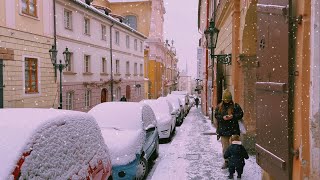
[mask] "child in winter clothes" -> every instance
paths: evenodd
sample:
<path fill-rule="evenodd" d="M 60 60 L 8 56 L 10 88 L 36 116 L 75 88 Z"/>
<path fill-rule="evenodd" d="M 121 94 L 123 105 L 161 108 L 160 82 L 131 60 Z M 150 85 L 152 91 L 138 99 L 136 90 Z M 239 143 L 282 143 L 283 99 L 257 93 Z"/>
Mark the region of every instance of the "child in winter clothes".
<path fill-rule="evenodd" d="M 247 159 L 249 158 L 248 154 L 246 150 L 242 145 L 240 140 L 240 136 L 238 135 L 232 135 L 231 138 L 231 144 L 226 151 L 224 155 L 225 160 L 226 159 L 229 159 L 228 167 L 229 169 L 229 179 L 233 179 L 233 174 L 234 174 L 236 170 L 238 175 L 237 178 L 241 178 L 242 172 L 243 174 L 243 169 L 245 164 L 245 160 L 243 159 Z"/>

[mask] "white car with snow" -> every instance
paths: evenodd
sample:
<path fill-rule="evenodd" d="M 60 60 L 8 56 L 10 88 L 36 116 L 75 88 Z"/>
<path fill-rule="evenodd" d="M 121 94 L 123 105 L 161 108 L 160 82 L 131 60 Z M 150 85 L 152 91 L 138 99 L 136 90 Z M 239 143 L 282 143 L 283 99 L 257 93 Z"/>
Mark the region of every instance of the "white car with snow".
<path fill-rule="evenodd" d="M 109 153 L 106 146 L 101 146 L 104 142 L 101 132 L 94 118 L 90 115 L 86 113 L 62 110 L 50 109 L 27 109 L 29 108 L 17 109 L 0 109 L 0 167 L 0 179 L 84 179 L 105 180 L 111 178 L 111 163 Z"/>
<path fill-rule="evenodd" d="M 108 102 L 95 105 L 88 113 L 94 116 L 100 126 L 105 143 L 108 147 L 110 152 L 113 174 L 113 179 L 144 179 L 148 171 L 148 160 L 158 156 L 159 148 L 159 137 L 156 126 L 156 119 L 151 107 L 143 103 L 127 102 Z"/>
<path fill-rule="evenodd" d="M 172 95 L 171 96 L 170 94 L 165 97 L 173 107 L 174 110 L 176 114 L 176 125 L 179 126 L 183 123 L 184 113 L 184 108 L 180 99 L 179 98 L 179 97 Z"/>
<path fill-rule="evenodd" d="M 151 107 L 155 114 L 157 122 L 157 127 L 160 139 L 171 139 L 171 138 L 175 131 L 176 124 L 176 120 L 175 116 L 172 116 L 171 113 L 173 110 L 172 106 L 168 101 L 164 99 L 165 100 L 160 99 L 156 100 L 152 99 L 153 100 L 143 100 L 142 102 L 147 104 Z"/>

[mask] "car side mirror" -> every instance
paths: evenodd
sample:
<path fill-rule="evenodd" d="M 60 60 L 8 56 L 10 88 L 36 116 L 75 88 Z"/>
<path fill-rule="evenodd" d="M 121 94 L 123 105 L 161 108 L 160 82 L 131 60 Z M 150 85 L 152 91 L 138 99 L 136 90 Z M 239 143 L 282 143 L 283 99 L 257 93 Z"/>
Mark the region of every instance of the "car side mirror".
<path fill-rule="evenodd" d="M 147 133 L 150 132 L 155 131 L 156 127 L 152 124 L 151 124 L 145 129 Z"/>

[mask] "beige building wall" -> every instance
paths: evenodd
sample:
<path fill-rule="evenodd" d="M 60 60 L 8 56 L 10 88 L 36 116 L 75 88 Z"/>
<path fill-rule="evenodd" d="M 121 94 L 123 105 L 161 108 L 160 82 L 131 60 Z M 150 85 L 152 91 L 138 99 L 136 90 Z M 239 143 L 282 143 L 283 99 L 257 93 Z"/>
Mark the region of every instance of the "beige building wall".
<path fill-rule="evenodd" d="M 149 37 L 151 17 L 151 10 L 152 12 L 151 5 L 151 1 L 146 1 L 148 2 L 130 2 L 114 3 L 110 3 L 110 8 L 112 9 L 112 13 L 115 14 L 123 16 L 123 17 L 127 15 L 135 15 L 137 18 L 137 30 L 146 36 Z"/>
<path fill-rule="evenodd" d="M 49 108 L 54 106 L 56 101 L 57 85 L 54 76 L 54 69 L 49 56 L 49 50 L 54 41 L 50 30 L 50 16 L 42 12 L 52 13 L 50 3 L 44 4 L 43 1 L 37 1 L 37 17 L 31 17 L 21 13 L 21 1 L 17 0 L 12 1 L 6 0 L 2 0 L 0 4 L 0 51 L 2 51 L 0 58 L 4 60 L 5 67 L 4 68 L 3 77 L 5 86 L 4 91 L 4 108 L 30 107 Z M 36 58 L 38 65 L 37 70 L 38 82 L 38 92 L 34 93 L 25 93 L 25 57 Z"/>

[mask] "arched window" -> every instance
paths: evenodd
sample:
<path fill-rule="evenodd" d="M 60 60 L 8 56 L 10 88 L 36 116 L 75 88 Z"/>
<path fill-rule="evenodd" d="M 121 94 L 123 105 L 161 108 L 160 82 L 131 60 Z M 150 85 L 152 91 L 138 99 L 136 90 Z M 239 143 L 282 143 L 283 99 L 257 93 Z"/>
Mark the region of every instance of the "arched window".
<path fill-rule="evenodd" d="M 127 24 L 132 28 L 136 30 L 137 30 L 137 17 L 133 15 L 127 15 L 129 16 L 125 16 L 125 23 Z"/>

